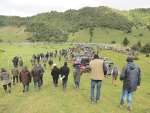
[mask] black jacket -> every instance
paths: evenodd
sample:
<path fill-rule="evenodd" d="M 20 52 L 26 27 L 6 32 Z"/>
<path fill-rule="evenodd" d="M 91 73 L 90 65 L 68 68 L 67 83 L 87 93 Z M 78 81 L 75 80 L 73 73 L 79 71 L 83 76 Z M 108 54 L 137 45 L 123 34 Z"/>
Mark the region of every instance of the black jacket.
<path fill-rule="evenodd" d="M 48 63 L 50 64 L 48 65 L 50 65 L 54 64 L 53 63 L 52 59 L 51 61 L 50 59 Z"/>
<path fill-rule="evenodd" d="M 18 65 L 18 62 L 19 58 L 18 57 L 14 57 L 14 59 L 12 61 L 14 65 Z"/>
<path fill-rule="evenodd" d="M 123 89 L 125 89 L 125 90 L 133 92 L 137 90 L 137 86 L 140 86 L 141 80 L 141 72 L 139 67 L 133 63 L 130 63 L 124 66 L 120 76 L 120 80 L 123 80 Z"/>
<path fill-rule="evenodd" d="M 59 68 L 58 69 L 55 65 L 54 68 L 52 70 L 51 74 L 53 77 L 54 78 L 59 78 L 60 71 Z"/>
<path fill-rule="evenodd" d="M 66 66 L 64 66 L 60 68 L 60 71 L 61 77 L 65 76 L 64 80 L 65 79 L 69 78 L 68 77 L 69 72 L 69 68 Z"/>

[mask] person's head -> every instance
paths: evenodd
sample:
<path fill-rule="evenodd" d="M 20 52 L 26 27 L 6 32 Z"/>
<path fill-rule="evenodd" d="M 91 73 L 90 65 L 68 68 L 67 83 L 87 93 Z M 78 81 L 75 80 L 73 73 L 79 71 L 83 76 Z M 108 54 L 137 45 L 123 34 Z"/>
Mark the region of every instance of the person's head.
<path fill-rule="evenodd" d="M 79 69 L 79 65 L 76 65 L 76 69 Z"/>
<path fill-rule="evenodd" d="M 37 64 L 33 64 L 33 67 L 37 67 Z"/>
<path fill-rule="evenodd" d="M 55 67 L 58 65 L 55 63 L 52 65 Z"/>
<path fill-rule="evenodd" d="M 115 70 L 117 67 L 118 66 L 114 66 Z"/>
<path fill-rule="evenodd" d="M 64 65 L 67 66 L 67 62 L 65 62 Z"/>
<path fill-rule="evenodd" d="M 41 64 L 38 64 L 38 66 L 41 66 Z"/>
<path fill-rule="evenodd" d="M 28 66 L 25 66 L 24 69 L 28 69 Z"/>
<path fill-rule="evenodd" d="M 94 54 L 94 59 L 99 59 L 99 56 L 96 54 Z"/>
<path fill-rule="evenodd" d="M 1 72 L 5 72 L 7 71 L 3 68 L 1 68 Z"/>
<path fill-rule="evenodd" d="M 132 57 L 128 57 L 126 60 L 128 64 L 129 63 L 133 62 L 133 58 Z"/>

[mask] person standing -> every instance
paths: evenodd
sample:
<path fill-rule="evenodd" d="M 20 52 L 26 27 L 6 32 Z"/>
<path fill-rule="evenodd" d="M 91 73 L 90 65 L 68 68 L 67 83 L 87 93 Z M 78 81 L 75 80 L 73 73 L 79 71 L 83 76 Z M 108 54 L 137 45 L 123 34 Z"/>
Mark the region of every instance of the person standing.
<path fill-rule="evenodd" d="M 42 59 L 44 64 L 44 68 L 46 69 L 46 61 L 47 61 L 45 57 Z"/>
<path fill-rule="evenodd" d="M 46 61 L 48 61 L 49 53 L 47 52 L 45 56 L 46 57 Z"/>
<path fill-rule="evenodd" d="M 38 54 L 36 58 L 37 58 L 38 65 L 40 62 L 40 55 Z"/>
<path fill-rule="evenodd" d="M 20 70 L 23 69 L 23 61 L 21 57 L 19 59 L 19 65 L 20 67 L 19 68 Z"/>
<path fill-rule="evenodd" d="M 9 86 L 9 90 L 8 90 L 10 94 L 11 92 L 11 85 L 10 78 L 12 81 L 12 75 L 7 71 L 3 68 L 1 68 L 0 79 L 1 81 L 2 79 L 2 84 L 5 91 L 5 94 L 7 94 L 7 84 Z"/>
<path fill-rule="evenodd" d="M 57 68 L 57 64 L 55 63 L 53 64 L 54 68 L 52 70 L 51 75 L 53 76 L 53 80 L 55 87 L 55 89 L 58 85 L 58 80 L 60 72 L 59 68 Z"/>
<path fill-rule="evenodd" d="M 111 75 L 113 75 L 112 81 L 112 85 L 113 87 L 113 82 L 115 78 L 115 86 L 116 86 L 118 74 L 119 74 L 119 69 L 118 71 L 117 66 L 114 66 L 114 68 L 111 73 Z"/>
<path fill-rule="evenodd" d="M 13 69 L 11 70 L 11 74 L 13 74 L 13 85 L 15 85 L 15 77 L 18 84 L 18 78 L 19 70 L 16 65 L 15 65 Z"/>
<path fill-rule="evenodd" d="M 63 57 L 65 57 L 65 62 L 68 62 L 68 58 L 67 54 Z"/>
<path fill-rule="evenodd" d="M 36 62 L 35 58 L 33 56 L 32 60 L 31 58 L 32 68 L 33 66 Z"/>
<path fill-rule="evenodd" d="M 16 58 L 15 56 L 13 60 L 12 59 L 13 65 L 17 67 L 18 66 L 18 62 L 19 58 L 17 56 L 16 54 Z"/>
<path fill-rule="evenodd" d="M 133 61 L 133 58 L 132 57 L 128 57 L 126 61 L 127 61 L 127 65 L 124 66 L 121 73 L 120 78 L 121 82 L 123 79 L 123 88 L 122 92 L 121 103 L 118 105 L 120 109 L 123 109 L 123 106 L 127 96 L 128 94 L 128 101 L 127 99 L 128 104 L 128 108 L 131 112 L 132 110 L 132 103 L 133 99 L 132 96 L 133 92 L 134 92 L 138 89 L 140 88 L 141 78 L 141 73 L 140 68 L 136 65 L 135 64 Z"/>
<path fill-rule="evenodd" d="M 49 63 L 50 69 L 51 71 L 52 67 L 53 61 L 50 59 L 48 63 Z"/>
<path fill-rule="evenodd" d="M 36 89 L 36 83 L 38 83 L 39 90 L 41 90 L 40 76 L 41 74 L 42 76 L 42 72 L 43 73 L 41 69 L 37 67 L 37 64 L 35 64 L 33 65 L 33 69 L 32 69 L 30 74 L 33 78 L 34 84 L 34 92 L 38 91 Z"/>
<path fill-rule="evenodd" d="M 73 73 L 74 80 L 76 88 L 77 91 L 79 88 L 80 80 L 81 74 L 82 76 L 82 71 L 79 67 L 79 65 L 76 65 L 76 69 Z"/>
<path fill-rule="evenodd" d="M 23 87 L 23 92 L 25 92 L 25 85 L 26 87 L 26 92 L 28 92 L 29 87 L 29 83 L 31 83 L 31 79 L 30 72 L 27 70 L 28 68 L 26 65 L 22 71 L 21 71 L 19 76 L 20 80 L 20 84 L 22 81 Z"/>
<path fill-rule="evenodd" d="M 67 62 L 65 62 L 63 67 L 60 68 L 60 73 L 62 78 L 63 76 L 62 83 L 64 92 L 65 90 L 66 92 L 66 88 L 68 79 L 69 72 L 70 70 L 67 66 Z"/>
<path fill-rule="evenodd" d="M 97 84 L 97 92 L 96 99 L 96 103 L 99 103 L 100 96 L 102 81 L 104 78 L 104 77 L 107 73 L 107 68 L 103 60 L 100 60 L 98 55 L 96 54 L 94 54 L 94 60 L 92 60 L 89 64 L 89 65 L 91 69 L 91 104 L 94 104 L 94 94 L 95 84 Z"/>
<path fill-rule="evenodd" d="M 41 85 L 42 87 L 43 83 L 43 73 L 40 77 Z M 40 68 L 44 74 L 44 72 L 45 72 L 43 68 L 42 66 L 41 68 L 41 64 L 38 64 L 38 68 Z"/>
<path fill-rule="evenodd" d="M 61 60 L 61 54 L 59 54 L 58 58 L 59 56 L 59 63 Z"/>

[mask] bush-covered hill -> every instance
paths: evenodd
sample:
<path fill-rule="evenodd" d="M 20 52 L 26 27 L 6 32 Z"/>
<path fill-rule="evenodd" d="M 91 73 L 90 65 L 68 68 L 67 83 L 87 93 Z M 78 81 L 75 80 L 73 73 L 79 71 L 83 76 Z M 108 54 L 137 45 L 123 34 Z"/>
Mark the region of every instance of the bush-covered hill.
<path fill-rule="evenodd" d="M 102 6 L 99 7 L 85 7 L 81 9 L 77 10 L 73 10 L 71 9 L 64 12 L 60 12 L 54 11 L 49 12 L 35 15 L 35 16 L 23 18 L 16 16 L 0 16 L 0 26 L 15 26 L 19 27 L 21 26 L 25 26 L 24 32 L 29 32 L 33 35 L 27 38 L 29 39 L 29 40 L 34 42 L 35 41 L 67 41 L 70 33 L 75 33 L 80 31 L 78 30 L 84 30 L 90 28 L 109 28 L 112 30 L 118 30 L 122 31 L 127 34 L 131 33 L 132 31 L 131 30 L 134 25 L 138 30 L 140 26 L 147 26 L 149 25 L 150 17 L 150 9 L 136 9 L 128 11 L 121 11 Z"/>

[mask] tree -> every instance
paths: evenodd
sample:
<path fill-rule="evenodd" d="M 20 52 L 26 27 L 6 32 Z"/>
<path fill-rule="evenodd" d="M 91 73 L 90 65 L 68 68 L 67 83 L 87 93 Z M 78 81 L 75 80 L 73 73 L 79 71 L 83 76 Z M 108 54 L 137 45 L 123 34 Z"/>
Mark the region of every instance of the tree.
<path fill-rule="evenodd" d="M 141 52 L 146 53 L 150 53 L 150 43 L 146 43 L 141 49 Z"/>
<path fill-rule="evenodd" d="M 140 49 L 137 44 L 134 44 L 131 48 L 131 50 L 137 51 L 141 50 Z"/>
<path fill-rule="evenodd" d="M 123 45 L 125 45 L 125 46 L 129 44 L 129 41 L 126 36 L 125 39 L 123 41 Z"/>
<path fill-rule="evenodd" d="M 139 41 L 138 40 L 137 45 L 140 49 L 142 46 L 141 47 L 141 42 Z"/>
<path fill-rule="evenodd" d="M 91 37 L 90 38 L 90 43 L 92 41 L 93 33 L 94 28 L 92 27 L 90 27 L 89 32 L 89 33 Z"/>
<path fill-rule="evenodd" d="M 147 27 L 149 30 L 150 32 L 150 25 L 147 26 Z"/>
<path fill-rule="evenodd" d="M 117 42 L 113 40 L 112 42 L 111 40 L 111 44 L 115 44 Z"/>

